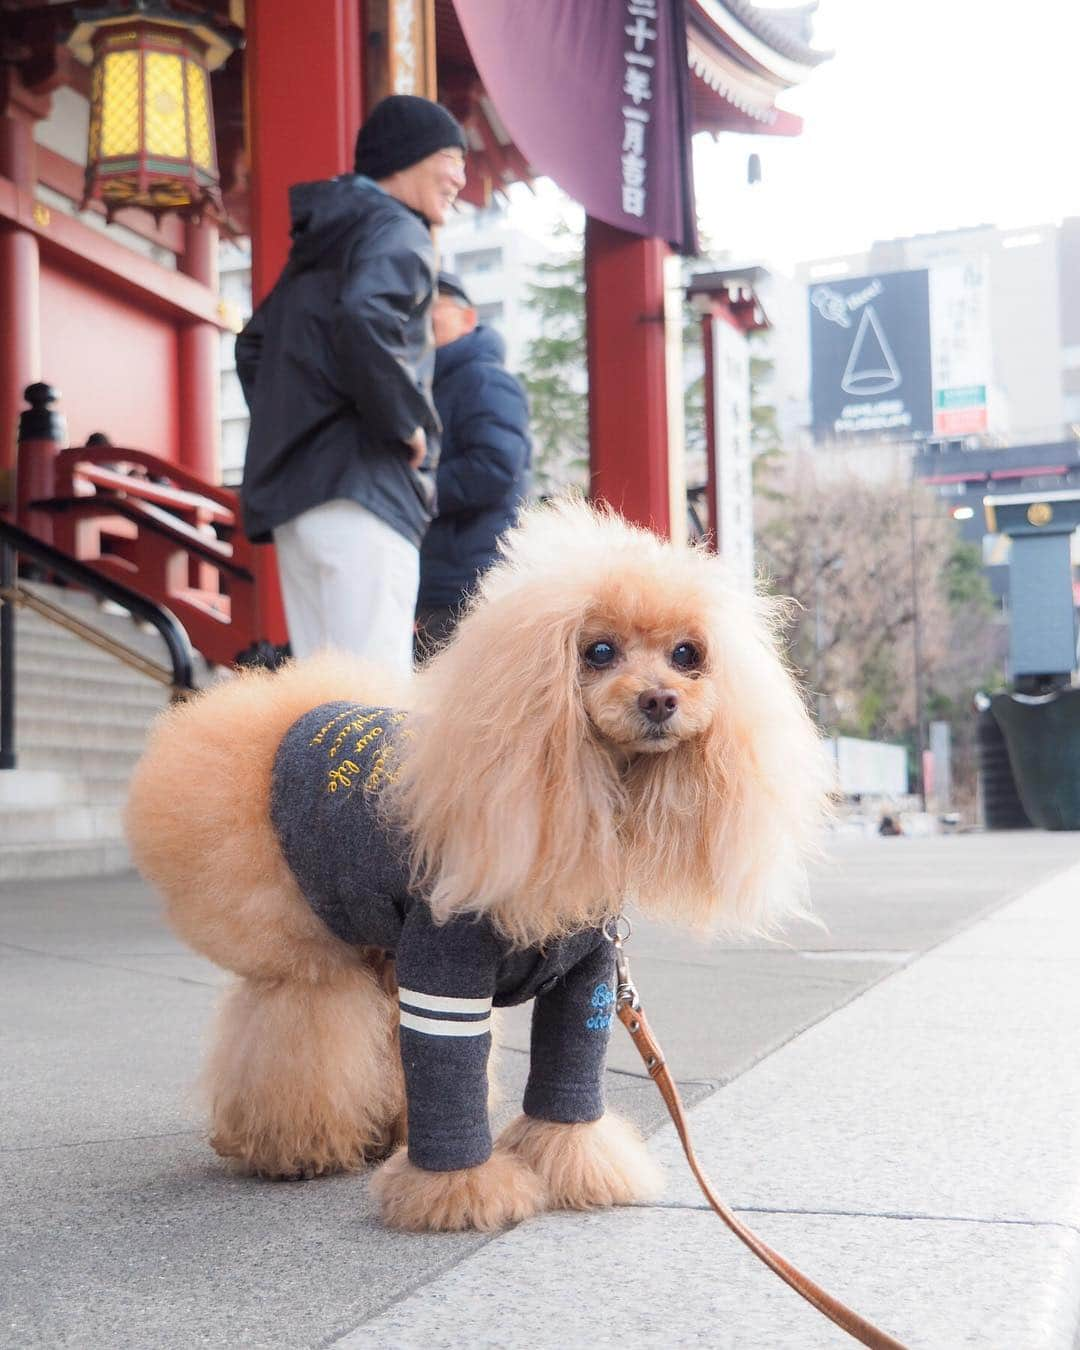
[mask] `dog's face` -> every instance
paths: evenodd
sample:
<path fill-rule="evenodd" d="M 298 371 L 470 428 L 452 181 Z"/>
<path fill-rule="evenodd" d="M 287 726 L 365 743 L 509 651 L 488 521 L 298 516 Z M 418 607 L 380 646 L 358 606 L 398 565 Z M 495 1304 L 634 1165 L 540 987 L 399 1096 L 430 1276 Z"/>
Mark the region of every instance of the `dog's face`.
<path fill-rule="evenodd" d="M 513 940 L 530 946 L 602 921 L 633 897 L 653 913 L 694 926 L 759 927 L 800 895 L 802 856 L 818 825 L 830 772 L 805 708 L 778 651 L 779 605 L 737 582 L 720 559 L 701 550 L 672 546 L 604 511 L 571 501 L 528 513 L 504 542 L 504 560 L 485 574 L 452 642 L 422 670 L 415 685 L 417 718 L 434 732 L 416 736 L 393 791 L 436 917 L 485 912 Z"/>
<path fill-rule="evenodd" d="M 699 610 L 684 597 L 666 595 L 656 587 L 621 583 L 599 595 L 578 637 L 578 678 L 582 702 L 591 725 L 604 740 L 624 756 L 661 754 L 708 731 L 717 710 L 717 695 L 709 639 Z"/>

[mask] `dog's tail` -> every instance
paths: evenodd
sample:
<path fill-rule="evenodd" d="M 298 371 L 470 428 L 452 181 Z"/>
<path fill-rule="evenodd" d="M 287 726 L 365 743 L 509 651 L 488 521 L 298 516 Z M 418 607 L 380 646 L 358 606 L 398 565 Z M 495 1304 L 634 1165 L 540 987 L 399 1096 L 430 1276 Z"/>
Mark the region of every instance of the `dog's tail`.
<path fill-rule="evenodd" d="M 403 707 L 405 684 L 343 655 L 327 654 L 270 672 L 258 669 L 243 672 L 172 708 L 158 718 L 133 777 L 124 822 L 135 866 L 165 897 L 169 919 L 182 938 L 216 963 L 241 974 L 265 977 L 314 975 L 313 961 L 321 968 L 336 941 L 302 898 L 281 854 L 268 814 L 273 760 L 284 733 L 300 715 L 320 704 L 343 699 Z"/>

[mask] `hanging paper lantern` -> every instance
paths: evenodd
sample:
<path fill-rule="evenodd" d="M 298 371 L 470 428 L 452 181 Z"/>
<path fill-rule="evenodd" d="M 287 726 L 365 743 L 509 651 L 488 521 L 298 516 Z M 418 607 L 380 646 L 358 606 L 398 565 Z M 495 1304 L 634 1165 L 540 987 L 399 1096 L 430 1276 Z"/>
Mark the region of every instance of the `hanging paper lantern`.
<path fill-rule="evenodd" d="M 199 217 L 208 207 L 223 215 L 216 155 L 209 73 L 226 61 L 235 44 L 203 18 L 174 11 L 167 5 L 140 0 L 111 9 L 76 12 L 76 24 L 68 43 L 77 58 L 92 66 L 90 123 L 83 207 L 92 199 L 103 201 L 109 216 L 122 207 L 143 207 L 159 215 L 168 210 Z"/>

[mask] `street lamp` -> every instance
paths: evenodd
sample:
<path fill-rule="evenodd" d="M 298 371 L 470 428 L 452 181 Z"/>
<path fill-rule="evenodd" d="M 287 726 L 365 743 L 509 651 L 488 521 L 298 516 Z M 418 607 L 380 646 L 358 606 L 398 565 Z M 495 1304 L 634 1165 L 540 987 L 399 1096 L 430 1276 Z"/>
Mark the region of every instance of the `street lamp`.
<path fill-rule="evenodd" d="M 917 770 L 921 808 L 925 815 L 927 808 L 927 798 L 925 777 L 926 741 L 923 712 L 921 632 L 920 623 L 916 528 L 914 459 L 913 458 L 909 502 L 910 552 L 912 598 L 914 686 L 917 762 Z"/>

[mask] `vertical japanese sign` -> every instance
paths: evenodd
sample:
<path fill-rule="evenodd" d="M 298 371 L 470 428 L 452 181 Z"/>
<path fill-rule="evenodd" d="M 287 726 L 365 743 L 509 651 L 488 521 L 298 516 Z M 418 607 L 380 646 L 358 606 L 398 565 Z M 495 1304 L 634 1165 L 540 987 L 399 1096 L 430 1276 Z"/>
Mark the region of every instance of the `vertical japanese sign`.
<path fill-rule="evenodd" d="M 992 361 L 986 262 L 979 258 L 964 264 L 934 268 L 930 280 L 930 315 L 933 361 L 933 418 L 935 435 L 949 437 L 985 432 L 988 427 L 988 385 L 991 379 Z"/>
<path fill-rule="evenodd" d="M 392 0 L 387 13 L 389 29 L 388 44 L 392 92 L 398 94 L 411 94 L 434 98 L 436 85 L 433 17 L 426 0 Z"/>
<path fill-rule="evenodd" d="M 455 9 L 486 90 L 512 138 L 537 172 L 550 176 L 593 217 L 636 234 L 665 239 L 684 254 L 697 251 L 690 156 L 691 123 L 684 0 L 499 0 L 455 0 Z"/>
<path fill-rule="evenodd" d="M 714 442 L 710 449 L 714 462 L 718 518 L 714 524 L 717 549 L 746 587 L 752 588 L 754 580 L 751 456 L 751 395 L 749 343 L 745 334 L 718 314 L 711 319 L 714 426 Z"/>

